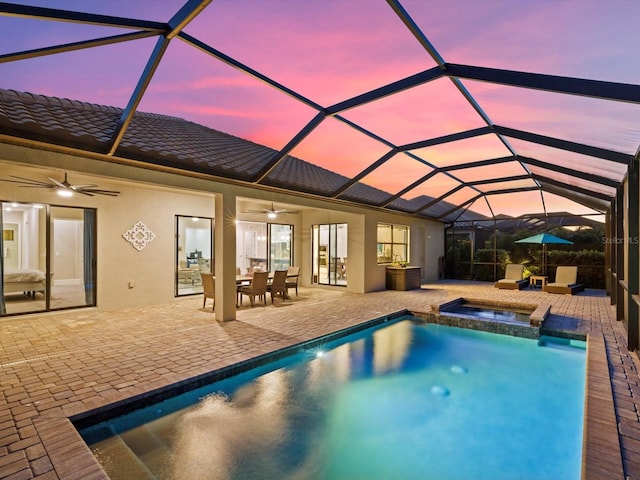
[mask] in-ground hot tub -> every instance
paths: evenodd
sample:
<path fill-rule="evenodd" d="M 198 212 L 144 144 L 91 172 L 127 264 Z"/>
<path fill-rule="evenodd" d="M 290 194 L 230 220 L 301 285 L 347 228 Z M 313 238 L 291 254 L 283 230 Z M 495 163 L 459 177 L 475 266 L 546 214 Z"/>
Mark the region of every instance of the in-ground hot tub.
<path fill-rule="evenodd" d="M 498 302 L 490 300 L 459 297 L 453 300 L 438 304 L 431 305 L 431 312 L 427 316 L 427 321 L 442 324 L 529 338 L 539 338 L 539 328 L 550 312 L 550 305 L 544 304 L 540 305 L 510 302 Z"/>

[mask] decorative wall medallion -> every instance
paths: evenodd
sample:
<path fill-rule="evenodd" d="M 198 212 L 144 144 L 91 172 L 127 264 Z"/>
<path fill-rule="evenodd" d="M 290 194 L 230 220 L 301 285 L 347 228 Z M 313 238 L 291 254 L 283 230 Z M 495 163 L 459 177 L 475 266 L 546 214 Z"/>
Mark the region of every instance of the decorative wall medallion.
<path fill-rule="evenodd" d="M 155 237 L 155 234 L 149 230 L 143 222 L 139 221 L 130 229 L 125 232 L 123 236 L 136 250 L 140 251 L 146 247 Z"/>

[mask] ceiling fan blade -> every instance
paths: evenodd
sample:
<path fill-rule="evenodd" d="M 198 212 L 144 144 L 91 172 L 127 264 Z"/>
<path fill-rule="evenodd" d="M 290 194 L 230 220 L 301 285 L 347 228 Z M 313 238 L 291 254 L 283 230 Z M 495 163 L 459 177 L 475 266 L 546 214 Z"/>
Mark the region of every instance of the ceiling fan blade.
<path fill-rule="evenodd" d="M 12 179 L 13 177 L 19 180 L 2 180 L 5 181 L 14 183 L 27 184 L 21 186 L 25 186 L 42 187 L 49 188 L 53 187 L 48 183 L 17 176 L 11 175 Z"/>
<path fill-rule="evenodd" d="M 60 188 L 69 188 L 70 186 L 71 185 L 66 185 L 62 182 L 50 177 L 48 177 L 55 185 L 56 186 Z"/>
<path fill-rule="evenodd" d="M 119 191 L 115 191 L 99 189 L 92 189 L 94 188 L 84 189 L 85 188 L 77 190 L 80 193 L 91 194 L 95 194 L 113 196 L 117 196 L 121 193 Z"/>
<path fill-rule="evenodd" d="M 40 181 L 13 175 L 9 176 L 17 180 L 0 179 L 0 181 L 3 181 L 20 184 L 21 187 L 60 189 L 73 191 L 84 195 L 91 196 L 98 195 L 117 196 L 121 193 L 118 191 L 107 190 L 95 188 L 99 186 L 95 184 L 74 185 L 69 182 L 67 178 L 67 172 L 65 174 L 64 180 L 62 182 L 51 177 L 47 177 L 52 183 Z"/>
<path fill-rule="evenodd" d="M 49 184 L 44 184 L 40 185 L 36 184 L 23 184 L 19 186 L 21 187 L 30 188 L 50 188 L 48 189 L 58 188 L 54 186 Z M 20 182 L 15 182 L 18 183 Z"/>

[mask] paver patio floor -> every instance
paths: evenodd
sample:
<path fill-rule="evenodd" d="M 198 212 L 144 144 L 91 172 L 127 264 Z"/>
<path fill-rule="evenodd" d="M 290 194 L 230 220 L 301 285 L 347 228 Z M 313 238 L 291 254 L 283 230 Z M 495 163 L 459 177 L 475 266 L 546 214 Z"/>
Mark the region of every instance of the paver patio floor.
<path fill-rule="evenodd" d="M 531 288 L 520 291 L 498 290 L 489 283 L 442 281 L 409 292 L 387 291 L 364 294 L 352 294 L 340 289 L 300 288 L 300 295 L 284 303 L 277 299 L 274 305 L 239 308 L 236 321 L 220 323 L 215 320 L 210 304 L 202 310 L 202 296 L 182 298 L 161 305 L 105 312 L 87 309 L 0 319 L 0 479 L 36 479 L 107 478 L 69 421 L 69 417 L 160 388 L 269 352 L 382 316 L 405 310 L 420 313 L 430 312 L 430 305 L 460 296 L 537 304 L 552 304 L 551 315 L 544 324 L 547 329 L 589 334 L 588 389 L 586 421 L 586 462 L 583 474 L 588 479 L 640 478 L 640 389 L 636 354 L 627 351 L 624 326 L 615 320 L 615 311 L 602 291 L 590 290 L 575 296 L 547 294 Z"/>

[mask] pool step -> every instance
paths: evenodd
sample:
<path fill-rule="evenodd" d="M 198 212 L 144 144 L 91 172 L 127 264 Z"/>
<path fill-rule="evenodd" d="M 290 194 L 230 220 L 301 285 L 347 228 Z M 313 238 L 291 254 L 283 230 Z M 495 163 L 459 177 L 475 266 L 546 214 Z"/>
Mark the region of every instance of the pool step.
<path fill-rule="evenodd" d="M 93 451 L 111 480 L 128 480 L 132 479 L 147 480 L 155 480 L 156 478 L 132 451 L 120 436 L 116 435 L 91 447 Z M 106 463 L 101 463 L 108 459 L 115 459 Z"/>
<path fill-rule="evenodd" d="M 538 342 L 539 346 L 559 349 L 572 350 L 578 349 L 582 350 L 586 350 L 586 341 L 582 340 L 565 338 L 550 336 L 546 335 L 542 335 Z"/>
<path fill-rule="evenodd" d="M 170 416 L 157 420 L 151 424 L 139 426 L 121 434 L 123 440 L 131 451 L 148 470 L 152 474 L 152 478 L 163 478 L 166 474 L 167 465 L 163 463 L 163 459 L 167 457 L 168 446 L 163 439 L 171 438 L 168 432 L 173 430 L 165 428 L 166 424 L 170 424 L 171 414 Z"/>

